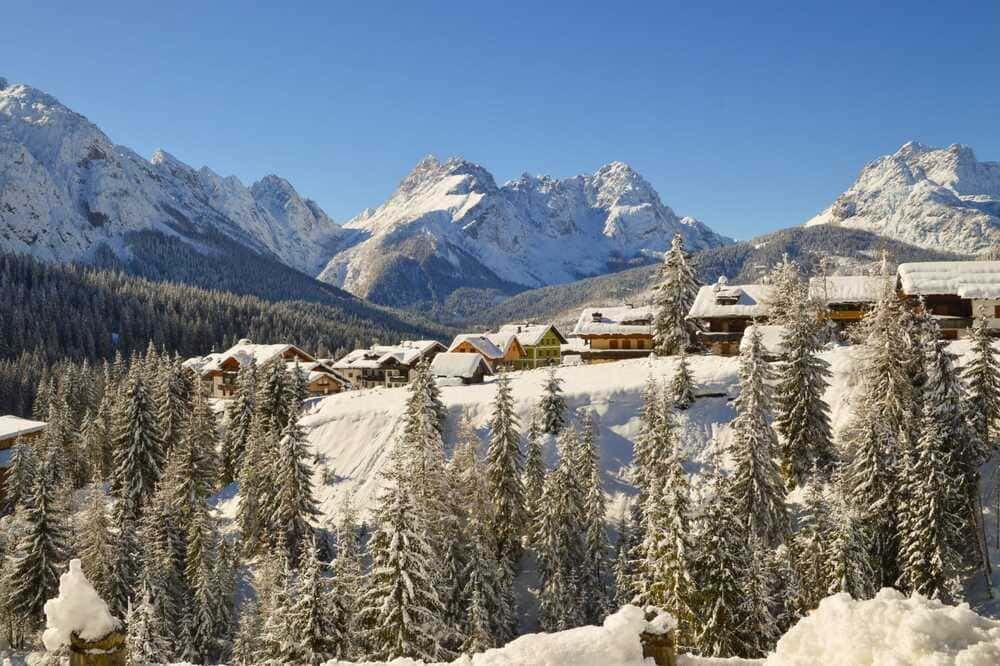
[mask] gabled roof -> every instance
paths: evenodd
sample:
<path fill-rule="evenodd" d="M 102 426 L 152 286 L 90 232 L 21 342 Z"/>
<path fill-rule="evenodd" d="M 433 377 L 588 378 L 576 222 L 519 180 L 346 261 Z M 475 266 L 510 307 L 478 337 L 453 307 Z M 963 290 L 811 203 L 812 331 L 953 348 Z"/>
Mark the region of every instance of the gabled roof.
<path fill-rule="evenodd" d="M 874 303 L 880 299 L 887 284 L 886 278 L 874 276 L 829 276 L 827 277 L 811 277 L 809 283 L 809 298 L 820 302 L 833 303 Z M 890 290 L 893 285 L 889 282 Z"/>
<path fill-rule="evenodd" d="M 920 262 L 900 264 L 898 268 L 899 285 L 905 295 L 912 296 L 935 295 L 955 295 L 965 299 L 1000 299 L 1000 261 L 973 261 L 957 262 Z"/>
<path fill-rule="evenodd" d="M 313 357 L 294 345 L 290 344 L 255 344 L 244 338 L 226 351 L 189 359 L 184 362 L 185 366 L 190 368 L 199 374 L 203 374 L 221 369 L 224 363 L 231 359 L 236 360 L 240 367 L 254 360 L 259 367 L 260 366 L 289 350 L 293 350 L 309 361 L 315 361 Z"/>
<path fill-rule="evenodd" d="M 436 349 L 440 352 L 447 350 L 441 343 L 433 340 L 422 340 L 420 341 L 403 341 L 397 345 L 374 345 L 370 348 L 354 350 L 335 363 L 332 367 L 341 369 L 354 368 L 378 368 L 391 363 L 397 363 L 408 366 L 412 365 L 432 351 Z"/>
<path fill-rule="evenodd" d="M 652 334 L 653 310 L 651 306 L 618 305 L 614 306 L 585 308 L 581 313 L 571 335 L 583 337 L 597 335 L 623 335 Z"/>
<path fill-rule="evenodd" d="M 466 379 L 473 379 L 481 368 L 483 374 L 490 374 L 490 368 L 481 355 L 469 353 L 443 352 L 436 355 L 430 366 L 431 374 L 436 377 L 456 377 Z"/>
<path fill-rule="evenodd" d="M 688 316 L 689 319 L 715 318 L 752 318 L 766 316 L 770 309 L 767 302 L 772 290 L 771 286 L 756 284 L 730 285 L 721 278 L 717 284 L 702 286 L 699 290 Z"/>
<path fill-rule="evenodd" d="M 499 333 L 504 334 L 511 334 L 515 335 L 522 346 L 535 346 L 539 344 L 544 336 L 551 330 L 561 343 L 566 343 L 566 337 L 552 324 L 508 324 L 500 327 Z"/>
<path fill-rule="evenodd" d="M 481 354 L 487 358 L 492 359 L 501 359 L 505 354 L 505 350 L 500 348 L 487 334 L 459 334 L 453 341 L 448 350 L 450 352 L 463 342 L 467 342 L 477 350 Z M 505 342 L 509 345 L 514 336 L 507 336 L 509 339 Z"/>
<path fill-rule="evenodd" d="M 342 375 L 323 362 L 319 361 L 297 363 L 293 360 L 285 363 L 287 372 L 293 372 L 297 365 L 304 378 L 310 383 L 324 376 L 329 376 L 343 386 L 349 386 L 350 382 Z"/>
<path fill-rule="evenodd" d="M 0 440 L 13 439 L 17 437 L 43 431 L 47 425 L 47 422 L 36 421 L 12 415 L 4 415 L 0 417 Z"/>

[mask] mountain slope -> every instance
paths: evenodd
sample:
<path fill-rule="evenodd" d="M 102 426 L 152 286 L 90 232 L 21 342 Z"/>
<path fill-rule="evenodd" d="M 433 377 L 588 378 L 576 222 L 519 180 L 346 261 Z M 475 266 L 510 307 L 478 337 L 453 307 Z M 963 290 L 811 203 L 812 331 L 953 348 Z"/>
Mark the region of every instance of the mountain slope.
<path fill-rule="evenodd" d="M 1000 162 L 978 162 L 971 147 L 954 144 L 945 149 L 933 148 L 910 141 L 892 155 L 882 157 L 866 165 L 855 183 L 828 208 L 807 222 L 807 226 L 826 224 L 863 229 L 919 246 L 969 254 L 981 253 L 1000 242 Z"/>
<path fill-rule="evenodd" d="M 642 177 L 627 165 L 617 161 L 603 167 L 594 174 L 561 180 L 526 175 L 500 187 L 483 167 L 457 158 L 442 162 L 428 156 L 404 179 L 394 194 L 381 206 L 364 212 L 344 225 L 364 240 L 335 255 L 320 275 L 320 279 L 377 302 L 398 305 L 443 301 L 459 287 L 493 288 L 508 293 L 550 284 L 563 283 L 649 261 L 652 255 L 665 249 L 674 233 L 681 233 L 690 248 L 716 247 L 731 242 L 694 219 L 677 217 Z"/>
<path fill-rule="evenodd" d="M 314 276 L 346 235 L 314 202 L 302 198 L 287 181 L 271 175 L 247 188 L 235 177 L 222 178 L 206 168 L 196 171 L 161 149 L 148 161 L 126 147 L 114 144 L 98 127 L 42 91 L 21 84 L 11 85 L 0 79 L 0 247 L 51 261 L 92 260 L 102 244 L 121 257 L 129 254 L 127 234 L 151 230 L 183 240 L 207 253 L 219 249 L 205 244 L 204 238 L 216 233 Z"/>

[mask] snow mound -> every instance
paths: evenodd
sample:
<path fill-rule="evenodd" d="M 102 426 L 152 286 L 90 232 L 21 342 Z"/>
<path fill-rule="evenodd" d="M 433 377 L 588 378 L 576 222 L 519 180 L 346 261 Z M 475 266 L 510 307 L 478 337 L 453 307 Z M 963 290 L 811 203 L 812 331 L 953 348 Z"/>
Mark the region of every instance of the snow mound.
<path fill-rule="evenodd" d="M 776 650 L 764 663 L 768 666 L 801 666 L 817 664 L 828 666 L 993 666 L 1000 663 L 1000 622 L 982 617 L 971 610 L 967 604 L 949 606 L 916 594 L 908 598 L 896 590 L 884 588 L 872 600 L 856 601 L 844 593 L 825 598 L 816 610 L 800 621 L 779 640 Z"/>
<path fill-rule="evenodd" d="M 643 610 L 634 606 L 626 606 L 605 620 L 602 626 L 586 626 L 550 634 L 530 634 L 519 637 L 505 646 L 468 657 L 463 656 L 452 662 L 452 666 L 556 666 L 560 665 L 585 666 L 645 666 L 639 636 L 648 629 L 655 632 L 674 626 L 674 618 L 664 613 L 648 624 Z M 392 666 L 422 666 L 424 662 L 405 659 L 391 661 Z M 347 662 L 330 661 L 323 666 L 347 666 Z M 365 662 L 372 666 L 376 666 L 377 662 Z"/>
<path fill-rule="evenodd" d="M 53 652 L 69 643 L 71 634 L 76 633 L 82 640 L 91 641 L 101 639 L 120 626 L 120 622 L 110 614 L 108 606 L 96 591 L 83 573 L 80 559 L 75 559 L 70 562 L 69 570 L 60 577 L 59 593 L 57 597 L 47 601 L 44 606 L 44 611 L 47 621 L 47 627 L 42 636 L 44 645 L 48 651 Z"/>

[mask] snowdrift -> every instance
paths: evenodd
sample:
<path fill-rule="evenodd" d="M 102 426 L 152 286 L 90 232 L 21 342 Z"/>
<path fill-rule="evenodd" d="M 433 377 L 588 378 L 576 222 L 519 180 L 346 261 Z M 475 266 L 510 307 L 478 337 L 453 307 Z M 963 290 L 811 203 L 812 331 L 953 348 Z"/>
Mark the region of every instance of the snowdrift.
<path fill-rule="evenodd" d="M 70 643 L 71 635 L 75 633 L 83 640 L 90 641 L 101 639 L 120 626 L 119 621 L 110 614 L 108 607 L 85 576 L 79 559 L 73 559 L 70 563 L 69 570 L 60 577 L 58 596 L 47 601 L 44 606 L 47 623 L 42 639 L 47 650 L 54 651 Z"/>
<path fill-rule="evenodd" d="M 908 598 L 892 588 L 884 588 L 873 600 L 855 601 L 846 593 L 825 598 L 817 609 L 801 620 L 779 640 L 775 653 L 764 662 L 768 666 L 804 666 L 818 664 L 826 666 L 995 666 L 1000 663 L 1000 622 L 980 616 L 964 604 L 951 607 L 915 594 Z"/>

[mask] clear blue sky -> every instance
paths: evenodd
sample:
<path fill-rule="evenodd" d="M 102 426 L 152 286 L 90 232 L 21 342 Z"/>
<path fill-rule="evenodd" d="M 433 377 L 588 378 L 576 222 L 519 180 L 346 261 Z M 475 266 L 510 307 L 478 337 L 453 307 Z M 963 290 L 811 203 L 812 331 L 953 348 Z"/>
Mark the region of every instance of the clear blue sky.
<path fill-rule="evenodd" d="M 612 159 L 629 162 L 657 188 L 666 204 L 737 238 L 799 223 L 824 207 L 853 180 L 864 163 L 912 139 L 935 145 L 968 143 L 981 159 L 1000 160 L 1000 3 L 994 2 L 869 2 L 780 3 L 604 2 L 286 2 L 269 9 L 236 2 L 33 2 L 5 3 L 0 48 L 0 76 L 44 89 L 100 125 L 113 139 L 147 155 L 160 146 L 194 166 L 204 165 L 250 182 L 268 173 L 281 174 L 340 221 L 381 202 L 424 154 L 461 155 L 486 166 L 501 183 L 526 171 L 564 177 L 592 171 Z"/>

